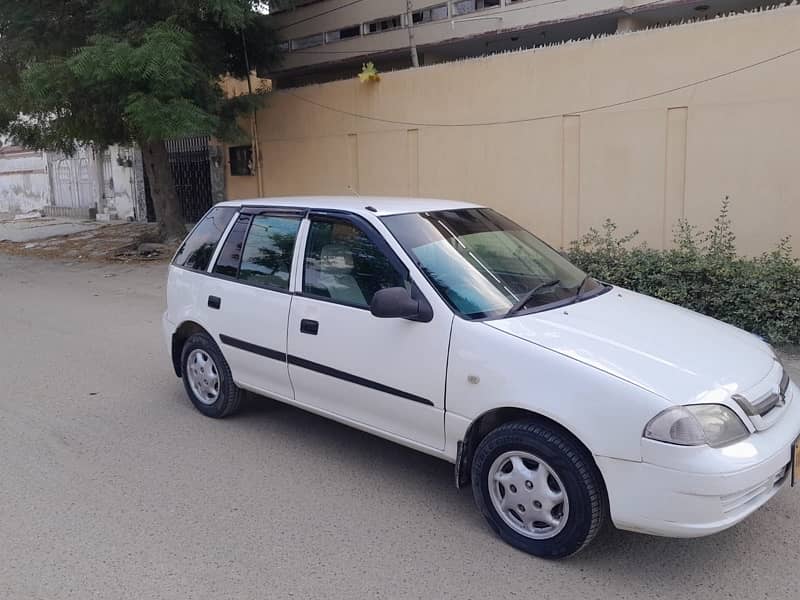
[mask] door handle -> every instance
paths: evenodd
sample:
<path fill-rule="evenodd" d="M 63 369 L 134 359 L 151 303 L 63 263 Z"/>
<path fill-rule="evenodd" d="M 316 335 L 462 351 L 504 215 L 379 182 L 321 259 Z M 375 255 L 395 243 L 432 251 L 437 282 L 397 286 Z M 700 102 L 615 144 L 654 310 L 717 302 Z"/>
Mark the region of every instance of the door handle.
<path fill-rule="evenodd" d="M 208 299 L 208 307 L 210 308 L 219 310 L 221 307 L 221 298 L 217 296 L 209 296 Z"/>
<path fill-rule="evenodd" d="M 301 320 L 300 329 L 301 333 L 313 335 L 317 335 L 319 330 L 319 324 L 316 320 L 303 319 Z"/>

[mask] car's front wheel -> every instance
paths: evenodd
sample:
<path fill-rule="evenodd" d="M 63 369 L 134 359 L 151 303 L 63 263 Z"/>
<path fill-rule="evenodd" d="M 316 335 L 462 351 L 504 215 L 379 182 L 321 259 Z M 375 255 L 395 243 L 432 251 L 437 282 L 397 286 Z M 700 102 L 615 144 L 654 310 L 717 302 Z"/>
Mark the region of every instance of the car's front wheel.
<path fill-rule="evenodd" d="M 504 424 L 491 432 L 480 442 L 473 459 L 471 480 L 476 503 L 493 529 L 509 544 L 528 553 L 545 558 L 561 558 L 572 555 L 588 545 L 601 528 L 607 512 L 607 504 L 601 476 L 589 454 L 573 437 L 558 428 L 531 421 Z"/>
<path fill-rule="evenodd" d="M 211 337 L 203 333 L 198 333 L 189 337 L 184 344 L 182 354 L 182 375 L 185 389 L 194 406 L 204 415 L 214 418 L 228 417 L 239 409 L 244 392 L 235 385 L 228 363 Z"/>

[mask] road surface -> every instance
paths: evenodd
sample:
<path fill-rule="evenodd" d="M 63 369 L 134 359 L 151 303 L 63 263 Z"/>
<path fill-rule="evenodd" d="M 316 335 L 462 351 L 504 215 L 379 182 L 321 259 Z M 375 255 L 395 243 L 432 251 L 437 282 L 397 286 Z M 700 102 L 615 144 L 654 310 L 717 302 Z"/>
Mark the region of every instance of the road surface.
<path fill-rule="evenodd" d="M 592 547 L 567 562 L 545 562 L 517 552 L 495 537 L 474 508 L 470 491 L 454 489 L 451 465 L 293 408 L 263 399 L 250 400 L 241 414 L 225 421 L 209 420 L 193 410 L 169 364 L 160 335 L 165 266 L 71 264 L 0 255 L 0 506 L 0 599 L 199 599 L 326 598 L 487 598 L 610 598 L 800 598 L 800 489 L 784 489 L 767 507 L 736 528 L 699 541 L 662 539 L 607 529 Z"/>

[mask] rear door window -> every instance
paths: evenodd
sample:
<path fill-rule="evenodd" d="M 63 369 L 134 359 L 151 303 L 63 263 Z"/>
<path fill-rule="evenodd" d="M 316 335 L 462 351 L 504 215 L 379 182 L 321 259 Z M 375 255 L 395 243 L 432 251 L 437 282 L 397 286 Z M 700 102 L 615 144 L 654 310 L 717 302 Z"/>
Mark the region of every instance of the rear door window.
<path fill-rule="evenodd" d="M 238 217 L 222 247 L 215 264 L 213 271 L 216 274 L 232 278 L 237 278 L 241 259 L 242 250 L 252 216 L 247 214 L 243 214 Z"/>
<path fill-rule="evenodd" d="M 302 219 L 298 216 L 256 215 L 253 219 L 241 255 L 241 261 L 237 278 L 244 282 L 265 287 L 288 291 L 291 267 L 298 230 Z"/>
<path fill-rule="evenodd" d="M 174 265 L 197 271 L 206 271 L 212 256 L 220 239 L 231 219 L 238 209 L 234 207 L 227 206 L 212 208 L 184 241 L 173 260 Z"/>

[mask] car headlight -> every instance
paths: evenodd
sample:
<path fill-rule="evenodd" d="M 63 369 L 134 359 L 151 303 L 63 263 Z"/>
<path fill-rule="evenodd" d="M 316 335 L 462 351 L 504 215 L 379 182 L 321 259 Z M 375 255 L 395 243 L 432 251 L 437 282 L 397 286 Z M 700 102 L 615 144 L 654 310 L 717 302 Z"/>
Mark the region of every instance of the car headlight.
<path fill-rule="evenodd" d="M 728 445 L 741 440 L 749 436 L 749 432 L 739 417 L 728 407 L 716 404 L 701 404 L 673 407 L 660 413 L 645 426 L 644 437 L 650 439 L 683 446 L 697 446 L 706 444 L 712 447 L 719 447 Z"/>

